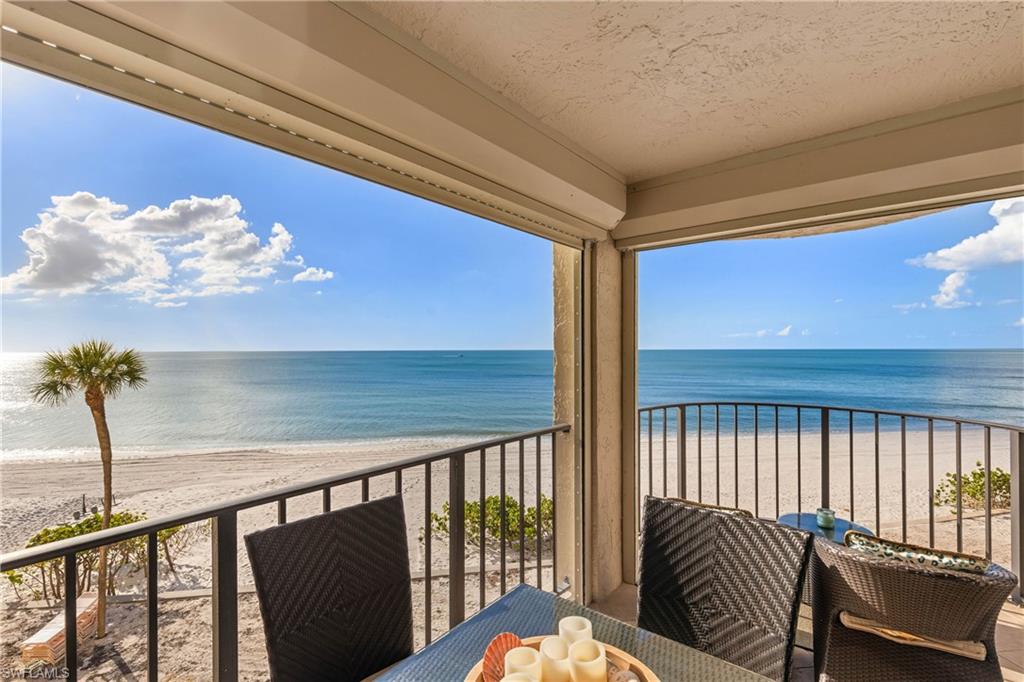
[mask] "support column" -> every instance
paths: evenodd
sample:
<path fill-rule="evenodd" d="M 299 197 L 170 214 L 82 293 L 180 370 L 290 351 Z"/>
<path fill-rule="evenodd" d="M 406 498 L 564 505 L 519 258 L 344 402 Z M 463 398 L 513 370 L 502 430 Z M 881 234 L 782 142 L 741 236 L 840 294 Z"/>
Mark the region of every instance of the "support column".
<path fill-rule="evenodd" d="M 621 256 L 621 414 L 620 488 L 622 516 L 621 521 L 621 565 L 622 581 L 628 584 L 636 584 L 638 550 L 637 537 L 640 522 L 637 480 L 638 461 L 636 452 L 638 429 L 637 413 L 638 405 L 638 327 L 637 304 L 637 256 L 635 251 L 627 250 Z"/>
<path fill-rule="evenodd" d="M 556 548 L 554 571 L 558 584 L 567 577 L 574 599 L 584 602 L 583 559 L 583 487 L 582 456 L 583 442 L 582 337 L 584 264 L 581 250 L 553 243 L 553 340 L 554 378 L 553 417 L 556 422 L 570 423 L 574 426 L 569 433 L 557 434 L 555 438 L 556 454 L 554 465 Z"/>
<path fill-rule="evenodd" d="M 624 529 L 633 527 L 633 446 L 624 457 L 624 439 L 634 439 L 632 427 L 624 435 L 624 424 L 635 420 L 635 389 L 624 398 L 624 387 L 635 387 L 635 340 L 624 345 L 624 339 L 636 339 L 632 321 L 628 333 L 623 331 L 624 305 L 632 298 L 624 298 L 624 262 L 635 281 L 634 254 L 622 255 L 610 241 L 589 243 L 583 251 L 556 245 L 553 253 L 554 277 L 555 420 L 572 422 L 574 430 L 558 442 L 557 473 L 558 576 L 570 576 L 575 597 L 584 603 L 603 599 L 623 583 L 625 569 L 632 583 L 636 568 L 626 568 L 625 557 L 635 555 L 635 531 Z M 628 464 L 628 496 L 623 475 Z M 635 314 L 635 305 L 628 304 L 629 315 Z M 630 285 L 628 296 L 635 296 L 635 286 Z M 629 549 L 624 549 L 623 537 L 629 538 Z"/>
<path fill-rule="evenodd" d="M 589 252 L 591 277 L 590 314 L 584 337 L 590 361 L 589 384 L 585 384 L 585 393 L 589 398 L 586 460 L 589 465 L 590 514 L 592 519 L 588 557 L 588 596 L 593 600 L 603 599 L 623 583 L 623 508 L 621 504 L 622 456 L 622 417 L 623 401 L 621 395 L 623 383 L 622 346 L 622 256 L 610 241 L 596 243 Z"/>

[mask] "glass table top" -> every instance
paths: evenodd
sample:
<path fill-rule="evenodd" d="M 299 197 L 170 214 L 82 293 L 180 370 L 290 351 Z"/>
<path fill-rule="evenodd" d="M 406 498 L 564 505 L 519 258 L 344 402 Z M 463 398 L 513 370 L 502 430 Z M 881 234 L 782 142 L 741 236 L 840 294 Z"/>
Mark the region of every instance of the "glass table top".
<path fill-rule="evenodd" d="M 432 643 L 373 679 L 378 682 L 462 682 L 469 671 L 482 657 L 485 649 L 493 637 L 502 632 L 511 632 L 523 637 L 556 634 L 558 621 L 565 616 L 578 615 L 591 619 L 595 639 L 630 653 L 647 665 L 664 682 L 703 681 L 765 681 L 763 677 L 705 653 L 614 619 L 547 592 L 543 592 L 527 585 L 520 585 L 509 592 Z"/>
<path fill-rule="evenodd" d="M 821 528 L 817 524 L 817 514 L 805 512 L 800 514 L 794 513 L 783 514 L 779 517 L 778 523 L 784 525 L 812 532 L 817 536 L 843 545 L 845 533 L 849 530 L 855 530 L 870 535 L 875 535 L 869 528 L 836 516 L 834 528 L 830 529 Z"/>

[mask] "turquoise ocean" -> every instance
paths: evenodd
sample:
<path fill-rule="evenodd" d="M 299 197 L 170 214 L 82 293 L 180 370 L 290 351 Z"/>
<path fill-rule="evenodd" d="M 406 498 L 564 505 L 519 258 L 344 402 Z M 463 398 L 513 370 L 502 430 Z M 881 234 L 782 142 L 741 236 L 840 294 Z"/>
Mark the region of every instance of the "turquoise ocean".
<path fill-rule="evenodd" d="M 552 357 L 550 351 L 385 351 L 377 352 L 212 352 L 146 353 L 150 382 L 142 391 L 125 393 L 107 406 L 115 444 L 121 452 L 149 453 L 327 444 L 339 442 L 454 437 L 471 440 L 540 427 L 551 423 Z M 1024 350 L 645 350 L 640 353 L 640 404 L 706 401 L 750 401 L 823 404 L 950 415 L 1024 425 Z M 79 401 L 58 409 L 32 404 L 30 393 L 35 355 L 4 353 L 1 376 L 3 417 L 2 452 L 5 458 L 64 457 L 93 452 L 95 437 L 86 407 Z"/>

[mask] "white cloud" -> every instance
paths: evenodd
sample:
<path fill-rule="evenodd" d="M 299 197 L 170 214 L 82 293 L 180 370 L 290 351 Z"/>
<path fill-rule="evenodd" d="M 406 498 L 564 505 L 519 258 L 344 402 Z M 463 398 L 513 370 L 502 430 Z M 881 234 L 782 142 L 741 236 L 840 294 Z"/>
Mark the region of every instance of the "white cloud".
<path fill-rule="evenodd" d="M 1024 317 L 1022 317 L 1012 324 L 1014 325 L 1012 326 L 1019 327 L 1024 327 Z"/>
<path fill-rule="evenodd" d="M 931 299 L 935 307 L 948 309 L 959 308 L 971 305 L 971 303 L 961 299 L 961 295 L 969 295 L 971 292 L 965 286 L 967 282 L 967 273 L 962 271 L 957 271 L 949 274 L 940 285 L 937 293 L 931 297 Z"/>
<path fill-rule="evenodd" d="M 318 282 L 333 279 L 335 273 L 318 267 L 309 267 L 304 270 L 294 275 L 291 281 L 296 282 L 306 281 L 311 282 Z"/>
<path fill-rule="evenodd" d="M 842 298 L 835 298 L 833 302 L 836 304 L 838 304 L 844 302 L 844 299 Z"/>
<path fill-rule="evenodd" d="M 270 236 L 264 243 L 242 216 L 242 203 L 231 195 L 209 198 L 193 196 L 171 202 L 167 207 L 149 206 L 134 213 L 109 198 L 81 191 L 71 195 L 50 197 L 52 205 L 39 214 L 37 224 L 22 231 L 21 238 L 27 250 L 27 262 L 2 280 L 4 293 L 73 295 L 91 293 L 115 293 L 164 308 L 182 307 L 188 298 L 250 293 L 260 290 L 258 282 L 274 276 L 280 267 L 304 267 L 302 256 L 290 256 L 295 240 L 283 225 L 273 224 Z M 330 275 L 327 270 L 309 268 Z"/>
<path fill-rule="evenodd" d="M 1024 261 L 1024 197 L 994 201 L 988 213 L 996 220 L 996 225 L 985 232 L 966 238 L 952 246 L 908 260 L 909 264 L 932 269 L 951 272 L 940 285 L 937 293 L 930 298 L 935 307 L 949 309 L 975 305 L 962 297 L 971 293 L 965 286 L 968 272 L 988 267 L 1020 262 Z"/>
<path fill-rule="evenodd" d="M 726 335 L 727 338 L 737 338 L 754 337 L 761 338 L 766 336 L 769 334 L 769 330 L 765 329 L 761 329 L 753 332 L 745 332 L 731 333 Z"/>
<path fill-rule="evenodd" d="M 915 302 L 913 303 L 894 304 L 892 307 L 897 310 L 904 314 L 906 314 L 912 310 L 928 308 L 926 304 L 922 302 Z"/>
<path fill-rule="evenodd" d="M 809 329 L 803 329 L 801 332 L 801 336 L 809 336 L 811 333 Z"/>
<path fill-rule="evenodd" d="M 792 325 L 787 325 L 776 333 L 776 336 L 785 337 L 789 336 L 792 329 Z"/>
<path fill-rule="evenodd" d="M 988 212 L 996 221 L 996 225 L 988 231 L 967 238 L 953 246 L 935 251 L 910 260 L 910 264 L 944 271 L 963 271 L 976 270 L 983 267 L 1024 261 L 1024 197 L 995 201 Z"/>

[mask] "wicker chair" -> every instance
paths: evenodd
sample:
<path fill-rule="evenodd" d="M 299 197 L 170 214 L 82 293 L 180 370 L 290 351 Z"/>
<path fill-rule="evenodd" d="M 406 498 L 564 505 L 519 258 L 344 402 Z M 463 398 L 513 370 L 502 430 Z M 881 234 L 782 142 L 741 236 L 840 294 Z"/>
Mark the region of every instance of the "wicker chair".
<path fill-rule="evenodd" d="M 411 654 L 413 645 L 411 588 L 406 527 L 401 496 L 392 496 L 264 530 L 245 536 L 265 631 L 271 679 L 279 682 L 327 680 L 339 681 L 360 680 Z"/>
<path fill-rule="evenodd" d="M 789 680 L 800 600 L 813 539 L 811 533 L 744 516 L 691 506 L 686 501 L 645 498 L 638 593 L 638 626 L 701 650 L 772 679 Z"/>
<path fill-rule="evenodd" d="M 1014 574 L 993 563 L 984 574 L 967 573 L 872 556 L 831 542 L 818 541 L 812 561 L 814 651 L 816 680 L 869 681 L 1002 680 L 994 638 L 998 613 L 1016 582 Z M 888 628 L 936 640 L 982 642 L 988 651 L 985 661 L 978 661 L 956 654 L 894 642 L 879 635 L 848 628 L 839 621 L 842 611 Z"/>

